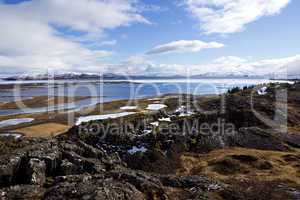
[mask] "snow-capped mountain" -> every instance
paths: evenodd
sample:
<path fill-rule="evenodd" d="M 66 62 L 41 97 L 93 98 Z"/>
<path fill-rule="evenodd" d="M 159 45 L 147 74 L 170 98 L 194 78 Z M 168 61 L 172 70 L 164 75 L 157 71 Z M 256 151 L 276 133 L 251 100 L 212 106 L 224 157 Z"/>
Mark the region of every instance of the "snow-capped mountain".
<path fill-rule="evenodd" d="M 101 76 L 97 74 L 85 73 L 65 73 L 61 74 L 42 74 L 30 75 L 26 74 L 24 75 L 10 76 L 2 79 L 5 80 L 46 80 L 50 79 L 61 80 L 67 80 L 86 79 L 97 79 L 101 77 Z"/>
<path fill-rule="evenodd" d="M 95 80 L 99 79 L 116 80 L 139 79 L 154 79 L 152 78 L 159 79 L 175 79 L 186 78 L 188 77 L 179 75 L 173 76 L 162 76 L 158 74 L 149 76 L 143 75 L 139 75 L 129 76 L 119 75 L 111 73 L 106 74 L 86 73 L 81 73 L 71 72 L 73 73 L 53 74 L 45 74 L 29 75 L 27 74 L 23 75 L 9 76 L 1 79 L 8 81 L 24 80 L 22 81 L 31 80 L 46 80 L 50 79 L 59 80 Z M 204 74 L 192 75 L 187 78 L 197 79 L 206 78 L 254 78 L 275 79 L 280 78 L 272 74 L 256 75 L 252 73 L 242 72 L 209 72 Z M 294 77 L 289 77 L 284 79 L 295 78 Z"/>

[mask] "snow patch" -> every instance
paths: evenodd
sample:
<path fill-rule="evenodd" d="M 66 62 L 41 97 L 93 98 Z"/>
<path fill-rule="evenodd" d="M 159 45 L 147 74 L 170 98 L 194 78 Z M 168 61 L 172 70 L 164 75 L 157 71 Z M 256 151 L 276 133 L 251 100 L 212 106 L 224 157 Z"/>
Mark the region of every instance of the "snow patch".
<path fill-rule="evenodd" d="M 185 117 L 190 116 L 196 113 L 193 113 L 195 112 L 189 111 L 187 110 L 185 106 L 181 106 L 175 110 L 175 113 L 179 113 L 179 117 Z"/>
<path fill-rule="evenodd" d="M 150 123 L 150 125 L 155 126 L 155 127 L 159 126 L 159 122 L 157 121 L 155 122 Z"/>
<path fill-rule="evenodd" d="M 143 130 L 143 135 L 147 135 L 153 132 L 151 131 L 153 130 L 147 129 L 145 130 Z"/>
<path fill-rule="evenodd" d="M 177 113 L 183 113 L 185 111 L 186 107 L 185 106 L 181 106 L 174 111 Z"/>
<path fill-rule="evenodd" d="M 171 122 L 171 120 L 168 116 L 168 118 L 160 118 L 159 121 L 162 122 Z"/>
<path fill-rule="evenodd" d="M 179 117 L 185 117 L 194 115 L 196 113 L 189 111 L 182 113 L 179 114 Z"/>
<path fill-rule="evenodd" d="M 122 117 L 135 114 L 137 112 L 124 112 L 120 113 L 111 114 L 101 115 L 94 115 L 90 116 L 80 117 L 77 119 L 76 124 L 77 126 L 84 122 L 96 121 L 97 120 L 113 119 Z"/>
<path fill-rule="evenodd" d="M 17 119 L 12 119 L 1 121 L 0 122 L 0 129 L 1 127 L 12 126 L 17 125 L 23 123 L 28 123 L 34 121 L 34 119 L 32 118 L 19 118 Z"/>
<path fill-rule="evenodd" d="M 137 109 L 137 106 L 124 106 L 119 108 L 122 110 L 133 110 Z"/>
<path fill-rule="evenodd" d="M 139 147 L 133 146 L 129 151 L 128 149 L 128 153 L 132 155 L 139 152 L 145 153 L 147 150 L 148 149 L 142 146 L 143 147 Z"/>
<path fill-rule="evenodd" d="M 147 100 L 151 101 L 158 101 L 162 99 L 160 98 L 154 98 L 150 99 Z"/>
<path fill-rule="evenodd" d="M 23 135 L 15 133 L 6 133 L 4 134 L 0 134 L 0 139 L 2 137 L 6 138 L 10 138 L 13 137 L 14 139 L 18 139 L 22 137 L 23 137 Z"/>
<path fill-rule="evenodd" d="M 146 109 L 149 110 L 158 110 L 168 107 L 166 105 L 162 104 L 149 104 Z"/>
<path fill-rule="evenodd" d="M 266 89 L 267 91 L 267 87 L 263 87 L 259 89 L 258 88 L 257 92 L 259 95 L 263 95 L 267 94 L 267 93 Z"/>

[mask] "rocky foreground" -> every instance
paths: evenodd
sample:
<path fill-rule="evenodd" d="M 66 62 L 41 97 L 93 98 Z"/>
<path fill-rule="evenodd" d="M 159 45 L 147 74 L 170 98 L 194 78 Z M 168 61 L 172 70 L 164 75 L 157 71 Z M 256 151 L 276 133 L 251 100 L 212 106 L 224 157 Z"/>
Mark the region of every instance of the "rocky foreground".
<path fill-rule="evenodd" d="M 262 92 L 253 92 L 254 88 L 235 89 L 223 96 L 210 98 L 192 97 L 179 101 L 175 98 L 165 102 L 168 108 L 160 111 L 148 113 L 140 113 L 122 118 L 102 120 L 85 123 L 74 127 L 64 134 L 50 139 L 24 138 L 0 140 L 0 199 L 45 199 L 49 200 L 72 199 L 231 199 L 300 199 L 300 84 L 291 85 L 283 84 L 279 85 L 271 84 Z M 284 90 L 288 90 L 287 108 L 284 104 L 284 98 L 276 98 L 276 94 L 283 94 Z"/>

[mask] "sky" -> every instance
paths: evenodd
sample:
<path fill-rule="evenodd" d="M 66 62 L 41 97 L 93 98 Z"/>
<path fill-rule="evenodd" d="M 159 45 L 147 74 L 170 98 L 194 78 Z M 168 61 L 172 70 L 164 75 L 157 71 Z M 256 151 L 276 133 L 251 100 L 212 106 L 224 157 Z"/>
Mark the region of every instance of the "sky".
<path fill-rule="evenodd" d="M 110 73 L 136 75 L 173 75 L 214 73 L 223 74 L 246 74 L 261 75 L 273 73 L 279 74 L 286 73 L 294 75 L 300 74 L 300 12 L 300 1 L 294 0 L 148 0 L 6 0 L 0 0 L 0 74 L 45 73 L 49 72 L 60 73 L 74 72 L 85 73 Z"/>

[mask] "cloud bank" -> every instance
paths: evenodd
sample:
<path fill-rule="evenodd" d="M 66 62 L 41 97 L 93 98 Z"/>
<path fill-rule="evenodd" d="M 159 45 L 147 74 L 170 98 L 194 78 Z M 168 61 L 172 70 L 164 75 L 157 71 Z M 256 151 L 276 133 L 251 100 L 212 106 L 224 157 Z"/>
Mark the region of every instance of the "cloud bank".
<path fill-rule="evenodd" d="M 126 73 L 133 75 L 152 75 L 169 76 L 178 75 L 187 76 L 205 74 L 220 76 L 228 75 L 232 74 L 237 75 L 248 75 L 253 76 L 257 75 L 264 76 L 278 76 L 284 78 L 285 76 L 300 77 L 300 55 L 290 56 L 291 57 L 256 60 L 247 60 L 247 59 L 234 56 L 224 56 L 207 63 L 205 63 L 190 65 L 171 64 L 157 63 L 144 56 L 137 56 L 129 58 L 128 60 L 119 65 L 111 65 L 109 68 L 115 72 Z"/>

